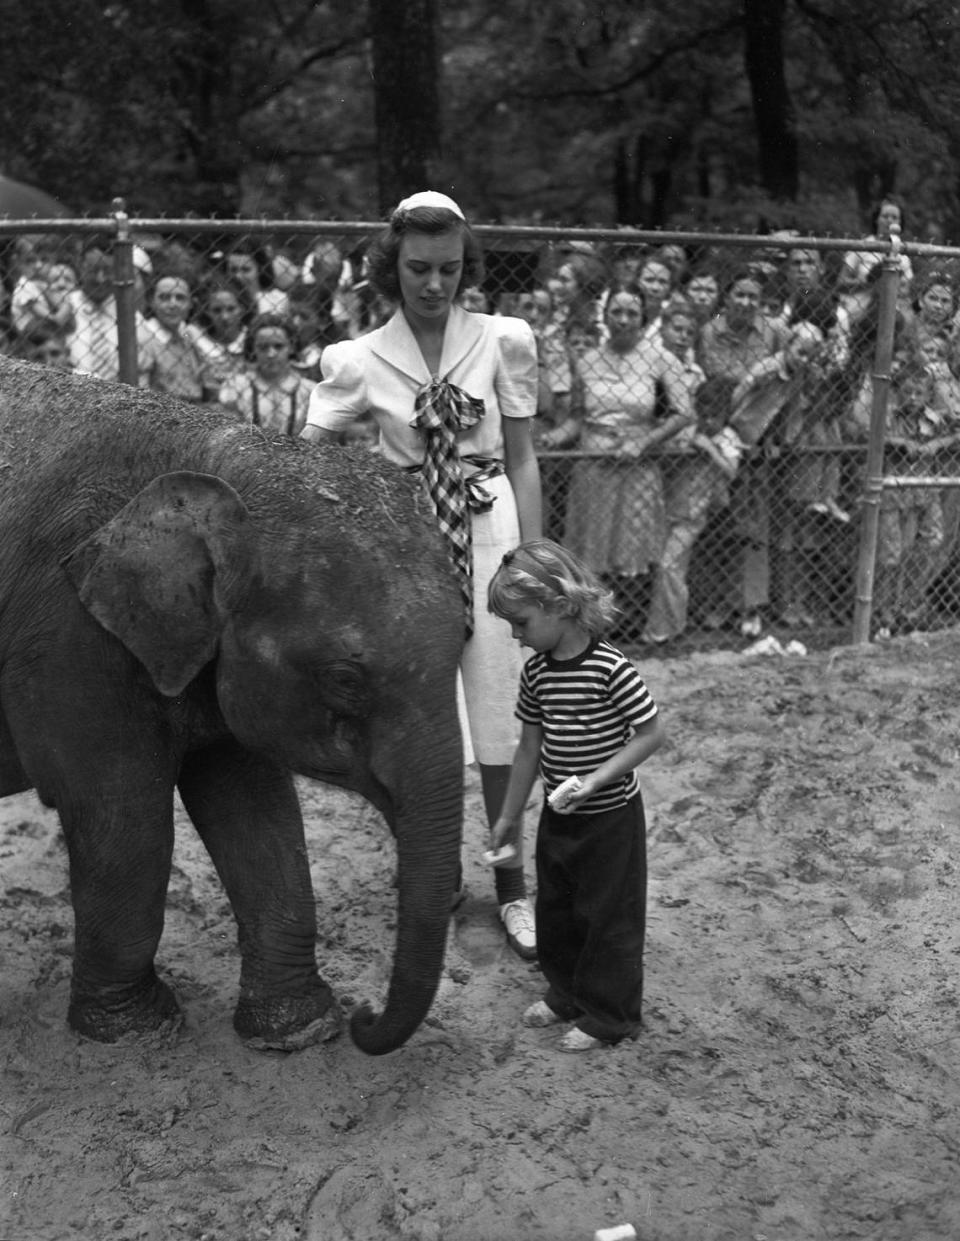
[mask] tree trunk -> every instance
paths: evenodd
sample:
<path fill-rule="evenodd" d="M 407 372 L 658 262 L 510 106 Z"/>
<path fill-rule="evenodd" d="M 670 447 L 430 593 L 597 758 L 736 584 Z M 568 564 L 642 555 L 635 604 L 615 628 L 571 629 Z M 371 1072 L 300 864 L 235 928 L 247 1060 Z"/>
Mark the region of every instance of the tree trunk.
<path fill-rule="evenodd" d="M 190 33 L 190 40 L 173 58 L 177 67 L 181 109 L 185 117 L 184 140 L 194 159 L 194 178 L 184 198 L 191 210 L 214 217 L 231 215 L 241 208 L 244 156 L 234 134 L 237 122 L 232 86 L 230 55 L 223 50 L 230 45 L 222 28 L 223 16 L 214 11 L 208 0 L 181 0 L 181 11 Z"/>
<path fill-rule="evenodd" d="M 744 0 L 745 28 L 745 64 L 750 84 L 758 139 L 761 182 L 774 200 L 795 200 L 798 192 L 798 146 L 795 117 L 786 82 L 783 45 L 783 21 L 785 0 Z"/>
<path fill-rule="evenodd" d="M 648 227 L 646 206 L 643 194 L 644 177 L 647 165 L 647 142 L 642 131 L 633 138 L 632 149 L 628 149 L 627 138 L 617 138 L 614 155 L 614 189 L 616 220 L 620 224 L 635 228 Z"/>
<path fill-rule="evenodd" d="M 404 196 L 426 188 L 450 188 L 433 185 L 434 171 L 441 149 L 441 127 L 438 78 L 439 64 L 437 0 L 368 0 L 372 36 L 379 203 L 384 214 Z"/>
<path fill-rule="evenodd" d="M 876 158 L 867 153 L 864 158 L 864 162 L 854 167 L 853 180 L 859 208 L 864 219 L 868 219 L 872 208 L 887 195 L 895 192 L 898 164 L 895 158 Z"/>
<path fill-rule="evenodd" d="M 668 207 L 673 184 L 673 177 L 671 168 L 667 165 L 663 165 L 652 173 L 650 177 L 651 185 L 649 221 L 648 227 L 661 228 L 667 223 Z"/>

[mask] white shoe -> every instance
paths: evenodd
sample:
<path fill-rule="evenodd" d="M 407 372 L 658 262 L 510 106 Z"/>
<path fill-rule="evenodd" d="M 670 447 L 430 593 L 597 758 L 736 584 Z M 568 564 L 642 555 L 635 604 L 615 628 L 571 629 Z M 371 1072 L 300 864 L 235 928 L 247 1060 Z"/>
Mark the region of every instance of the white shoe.
<path fill-rule="evenodd" d="M 505 929 L 508 943 L 512 950 L 523 959 L 530 961 L 537 959 L 537 951 L 534 914 L 528 898 L 522 898 L 505 904 L 500 907 L 499 915 Z"/>
<path fill-rule="evenodd" d="M 535 1028 L 542 1028 L 561 1023 L 563 1019 L 544 1000 L 538 1000 L 524 1011 L 522 1019 L 524 1026 Z"/>
<path fill-rule="evenodd" d="M 604 1041 L 589 1035 L 575 1025 L 560 1039 L 559 1049 L 564 1052 L 584 1052 L 608 1045 Z"/>

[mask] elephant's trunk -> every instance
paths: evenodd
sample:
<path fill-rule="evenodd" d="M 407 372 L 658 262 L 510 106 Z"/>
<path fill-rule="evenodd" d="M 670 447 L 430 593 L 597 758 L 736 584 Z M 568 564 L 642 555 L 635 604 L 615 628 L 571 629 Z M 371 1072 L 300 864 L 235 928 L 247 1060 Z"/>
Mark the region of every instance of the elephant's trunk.
<path fill-rule="evenodd" d="M 378 1016 L 366 1005 L 355 1011 L 351 1021 L 351 1034 L 356 1045 L 367 1054 L 378 1055 L 396 1050 L 413 1034 L 429 1012 L 441 975 L 453 893 L 458 874 L 463 816 L 463 775 L 462 750 L 458 736 L 445 739 L 444 747 L 448 752 L 440 779 L 435 765 L 429 779 L 407 771 L 404 782 L 409 791 L 399 800 L 395 828 L 398 863 L 398 914 L 395 959 L 385 1007 Z"/>

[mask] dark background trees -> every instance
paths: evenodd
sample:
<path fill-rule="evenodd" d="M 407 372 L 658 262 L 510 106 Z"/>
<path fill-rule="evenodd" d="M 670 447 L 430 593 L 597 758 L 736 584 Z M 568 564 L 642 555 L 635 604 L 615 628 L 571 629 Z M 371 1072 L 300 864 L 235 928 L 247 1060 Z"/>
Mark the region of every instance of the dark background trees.
<path fill-rule="evenodd" d="M 417 186 L 435 186 L 442 150 L 437 0 L 369 0 L 369 23 L 372 49 L 377 157 L 377 185 L 380 211 L 384 212 Z"/>
<path fill-rule="evenodd" d="M 367 0 L 139 0 L 132 4 L 85 0 L 0 0 L 4 94 L 0 114 L 0 171 L 42 186 L 79 211 L 101 211 L 119 193 L 139 215 L 260 215 L 375 218 L 402 193 L 427 183 L 457 194 L 479 220 L 576 224 L 695 225 L 741 229 L 796 224 L 823 231 L 858 233 L 877 194 L 897 191 L 907 199 L 913 227 L 960 234 L 960 84 L 955 71 L 960 43 L 954 5 L 937 0 L 818 0 L 612 0 L 600 7 L 588 0 L 446 2 Z"/>

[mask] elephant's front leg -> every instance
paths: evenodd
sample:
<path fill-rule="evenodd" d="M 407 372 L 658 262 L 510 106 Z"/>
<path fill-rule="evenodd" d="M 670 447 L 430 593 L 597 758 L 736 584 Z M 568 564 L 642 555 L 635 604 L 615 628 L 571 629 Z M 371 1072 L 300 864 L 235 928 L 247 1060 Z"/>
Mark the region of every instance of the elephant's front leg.
<path fill-rule="evenodd" d="M 229 741 L 190 754 L 183 764 L 179 785 L 182 800 L 222 879 L 239 925 L 238 940 L 242 958 L 240 994 L 233 1022 L 238 1033 L 250 1046 L 291 1050 L 334 1037 L 340 1030 L 341 1014 L 330 989 L 317 973 L 315 956 L 316 918 L 301 813 L 291 775 L 285 770 Z"/>
<path fill-rule="evenodd" d="M 173 846 L 172 783 L 158 790 L 156 778 L 134 792 L 129 772 L 85 789 L 83 801 L 57 799 L 70 855 L 71 884 L 76 926 L 74 962 L 68 1020 L 76 1031 L 96 1041 L 111 1042 L 126 1034 L 153 1030 L 179 1017 L 179 1008 L 171 990 L 155 976 L 154 959 L 163 928 L 165 903 Z"/>

